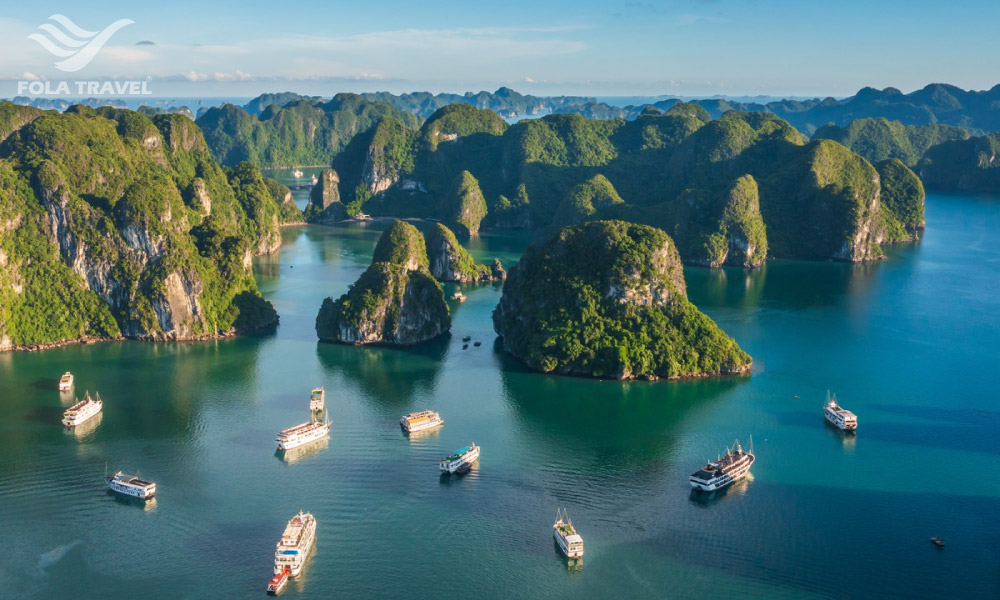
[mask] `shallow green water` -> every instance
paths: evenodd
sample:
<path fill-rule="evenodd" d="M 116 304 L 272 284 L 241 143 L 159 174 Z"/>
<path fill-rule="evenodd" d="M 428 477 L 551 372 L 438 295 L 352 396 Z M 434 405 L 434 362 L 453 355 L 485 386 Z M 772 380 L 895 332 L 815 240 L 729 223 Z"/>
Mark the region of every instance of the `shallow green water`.
<path fill-rule="evenodd" d="M 0 598 L 235 598 L 263 596 L 276 540 L 295 510 L 310 510 L 319 520 L 319 544 L 303 578 L 287 587 L 288 598 L 589 598 L 738 597 L 745 598 L 996 598 L 1000 585 L 1000 413 L 995 396 L 1000 334 L 1000 199 L 937 196 L 928 198 L 928 231 L 921 245 L 891 248 L 889 259 L 875 266 L 775 261 L 760 271 L 689 269 L 689 296 L 756 358 L 753 377 L 674 383 L 601 382 L 532 374 L 495 350 L 490 318 L 500 287 L 465 288 L 469 301 L 455 306 L 453 336 L 416 350 L 372 349 L 316 344 L 312 322 L 323 296 L 341 294 L 369 262 L 378 227 L 289 228 L 281 254 L 256 263 L 261 288 L 282 316 L 276 333 L 218 342 L 182 344 L 127 343 L 71 347 L 34 354 L 0 354 L 0 541 Z M 690 495 L 686 476 L 734 440 L 752 435 L 757 456 L 752 479 L 710 499 Z M 306 420 L 309 389 L 324 384 L 334 428 L 329 443 L 288 463 L 273 453 L 276 431 Z M 76 373 L 76 391 L 99 390 L 106 405 L 98 427 L 78 438 L 57 424 L 70 399 L 55 390 L 56 379 L 65 369 Z M 103 489 L 104 466 L 140 471 L 160 486 L 156 503 L 145 508 L 116 501 Z M 587 543 L 583 565 L 571 570 L 552 544 L 551 527 L 557 506 L 566 507 Z M 824 425 L 819 410 L 828 387 L 860 418 L 859 434 L 847 439 Z M 483 446 L 480 466 L 464 478 L 440 479 L 436 460 L 472 440 Z M 398 430 L 399 415 L 426 407 L 440 411 L 447 423 L 439 432 L 409 440 Z M 486 234 L 472 247 L 477 257 L 515 261 L 527 238 Z M 927 540 L 942 534 L 948 547 L 940 552 Z M 462 350 L 463 335 L 484 343 Z"/>

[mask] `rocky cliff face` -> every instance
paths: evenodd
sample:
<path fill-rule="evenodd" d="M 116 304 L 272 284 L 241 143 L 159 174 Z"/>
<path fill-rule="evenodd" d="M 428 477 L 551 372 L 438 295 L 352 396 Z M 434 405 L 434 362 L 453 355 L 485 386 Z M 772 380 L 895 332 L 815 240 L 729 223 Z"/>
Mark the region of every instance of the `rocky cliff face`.
<path fill-rule="evenodd" d="M 654 228 L 617 221 L 600 221 L 562 229 L 543 242 L 532 244 L 508 276 L 500 302 L 494 312 L 494 326 L 506 350 L 540 371 L 620 379 L 641 378 L 675 378 L 747 372 L 752 362 L 739 346 L 687 300 L 679 254 L 668 235 Z"/>
<path fill-rule="evenodd" d="M 339 184 L 340 180 L 336 171 L 332 169 L 324 169 L 317 183 L 310 192 L 310 202 L 306 212 L 306 217 L 309 222 L 318 223 L 328 223 L 346 219 L 347 215 L 343 205 L 340 200 Z"/>
<path fill-rule="evenodd" d="M 450 313 L 441 287 L 428 271 L 428 262 L 423 239 L 415 227 L 398 220 L 382 234 L 373 256 L 373 262 L 346 294 L 335 300 L 328 298 L 324 300 L 316 319 L 316 330 L 320 341 L 355 344 L 413 345 L 436 337 L 450 330 Z"/>
<path fill-rule="evenodd" d="M 438 223 L 425 234 L 425 238 L 430 272 L 439 281 L 467 283 L 495 281 L 502 281 L 506 276 L 503 266 L 497 258 L 491 266 L 477 263 L 459 242 L 452 231 L 442 224 Z"/>
<path fill-rule="evenodd" d="M 277 208 L 256 168 L 245 164 L 227 173 L 211 161 L 196 126 L 173 114 L 156 118 L 156 123 L 133 111 L 72 107 L 65 114 L 47 113 L 25 122 L 0 145 L 0 223 L 20 223 L 17 229 L 0 228 L 0 247 L 9 273 L 0 277 L 0 349 L 51 344 L 87 337 L 171 340 L 210 337 L 255 328 L 277 319 L 272 307 L 258 295 L 247 261 L 252 254 L 272 250 L 280 241 L 277 235 Z"/>

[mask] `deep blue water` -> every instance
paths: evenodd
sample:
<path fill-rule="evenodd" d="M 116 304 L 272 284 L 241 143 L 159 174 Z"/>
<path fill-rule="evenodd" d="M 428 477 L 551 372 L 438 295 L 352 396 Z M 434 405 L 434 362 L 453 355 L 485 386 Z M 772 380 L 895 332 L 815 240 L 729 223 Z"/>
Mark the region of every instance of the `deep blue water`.
<path fill-rule="evenodd" d="M 263 596 L 274 545 L 286 521 L 301 507 L 319 520 L 319 544 L 303 578 L 288 587 L 288 598 L 611 598 L 718 597 L 763 598 L 997 598 L 1000 587 L 1000 409 L 996 397 L 1000 331 L 1000 198 L 931 195 L 927 202 L 928 228 L 922 243 L 889 248 L 887 260 L 870 265 L 776 261 L 757 271 L 687 269 L 689 295 L 756 359 L 752 377 L 684 382 L 603 382 L 535 374 L 496 350 L 489 316 L 501 293 L 498 286 L 465 287 L 468 302 L 453 306 L 453 336 L 415 349 L 359 348 L 317 344 L 312 324 L 323 296 L 342 294 L 367 265 L 381 225 L 287 228 L 281 253 L 256 262 L 259 285 L 282 316 L 277 332 L 217 342 L 176 344 L 124 343 L 70 347 L 32 354 L 0 354 L 0 541 L 0 598 L 235 598 Z M 710 498 L 690 494 L 686 476 L 734 440 L 752 435 L 757 458 L 751 479 Z M 276 431 L 305 420 L 309 389 L 324 384 L 334 428 L 329 443 L 288 461 L 274 455 Z M 76 391 L 99 389 L 107 408 L 93 431 L 76 436 L 58 427 L 59 414 L 72 399 L 54 390 L 57 377 L 67 369 L 77 374 Z M 145 507 L 118 502 L 103 491 L 104 466 L 137 470 L 160 485 L 156 503 Z M 572 568 L 556 553 L 550 530 L 557 505 L 567 508 L 587 544 L 583 565 Z M 436 460 L 472 440 L 484 448 L 479 466 L 465 478 L 440 479 Z M 528 240 L 524 234 L 485 234 L 471 246 L 475 256 L 514 262 Z M 824 425 L 820 410 L 827 388 L 860 417 L 858 436 L 846 437 Z M 399 415 L 425 407 L 440 411 L 447 423 L 436 434 L 407 440 L 398 430 Z M 932 534 L 945 537 L 944 551 L 928 543 Z M 461 350 L 464 335 L 484 343 Z"/>

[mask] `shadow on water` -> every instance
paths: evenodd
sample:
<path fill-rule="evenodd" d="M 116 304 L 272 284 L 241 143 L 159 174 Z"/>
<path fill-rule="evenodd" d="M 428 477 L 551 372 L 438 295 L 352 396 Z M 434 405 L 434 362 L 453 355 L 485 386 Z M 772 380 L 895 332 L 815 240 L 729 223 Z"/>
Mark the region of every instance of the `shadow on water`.
<path fill-rule="evenodd" d="M 582 454 L 590 454 L 597 462 L 595 469 L 627 464 L 629 472 L 634 472 L 637 464 L 654 464 L 670 454 L 675 442 L 672 432 L 682 425 L 689 412 L 704 403 L 719 399 L 750 379 L 744 376 L 685 381 L 611 381 L 543 374 L 531 371 L 505 352 L 498 355 L 502 368 L 502 380 L 507 402 L 514 409 L 525 429 L 531 432 L 530 441 L 563 456 L 564 460 L 583 460 Z"/>
<path fill-rule="evenodd" d="M 418 391 L 427 392 L 433 390 L 451 341 L 450 333 L 430 341 L 413 347 L 359 346 L 340 344 L 317 343 L 316 352 L 320 363 L 328 373 L 341 375 L 344 379 L 356 383 L 366 396 L 384 405 L 401 410 L 408 407 L 413 397 Z"/>

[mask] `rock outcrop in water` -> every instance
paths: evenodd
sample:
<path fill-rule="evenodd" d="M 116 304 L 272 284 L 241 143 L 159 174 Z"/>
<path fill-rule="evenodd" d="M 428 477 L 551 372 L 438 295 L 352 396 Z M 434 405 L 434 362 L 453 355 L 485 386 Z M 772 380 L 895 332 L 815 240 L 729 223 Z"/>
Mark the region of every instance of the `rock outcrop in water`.
<path fill-rule="evenodd" d="M 312 223 L 328 223 L 346 219 L 347 215 L 343 205 L 340 200 L 339 185 L 340 180 L 335 170 L 326 168 L 322 173 L 317 184 L 310 190 L 310 198 L 305 215 L 307 220 Z"/>
<path fill-rule="evenodd" d="M 417 228 L 398 220 L 381 235 L 373 255 L 373 262 L 346 293 L 336 300 L 325 298 L 316 319 L 316 330 L 320 341 L 356 344 L 413 345 L 436 337 L 450 330 L 450 314 L 441 286 L 430 273 L 424 240 Z"/>
<path fill-rule="evenodd" d="M 260 296 L 249 268 L 252 255 L 273 251 L 279 244 L 279 208 L 257 167 L 244 163 L 226 171 L 213 162 L 199 130 L 191 120 L 179 115 L 157 115 L 152 119 L 133 111 L 109 108 L 70 107 L 65 113 L 43 112 L 0 102 L 4 138 L 0 152 L 0 349 L 59 344 L 75 339 L 124 337 L 154 340 L 200 339 L 255 329 L 278 320 L 272 306 Z"/>
<path fill-rule="evenodd" d="M 493 315 L 495 331 L 502 337 L 503 348 L 531 367 L 546 372 L 620 379 L 643 378 L 675 378 L 744 373 L 750 369 L 751 358 L 708 317 L 688 301 L 679 254 L 669 236 L 660 229 L 617 221 L 600 221 L 562 229 L 545 241 L 532 244 L 509 273 L 501 299 Z"/>
<path fill-rule="evenodd" d="M 467 283 L 495 281 L 505 280 L 506 274 L 500 261 L 496 258 L 492 266 L 477 263 L 465 248 L 460 244 L 452 231 L 442 224 L 438 223 L 424 234 L 429 262 L 430 273 L 440 281 Z"/>

